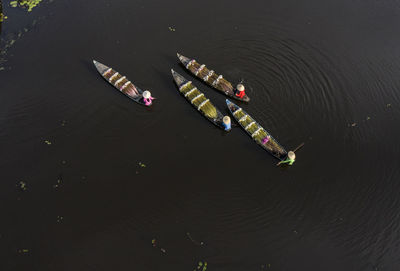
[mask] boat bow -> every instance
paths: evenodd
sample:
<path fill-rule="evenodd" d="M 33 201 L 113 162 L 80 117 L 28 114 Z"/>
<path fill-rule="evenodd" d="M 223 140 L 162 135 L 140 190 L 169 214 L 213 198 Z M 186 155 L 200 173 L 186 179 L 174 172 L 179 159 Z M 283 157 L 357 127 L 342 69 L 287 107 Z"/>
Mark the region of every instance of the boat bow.
<path fill-rule="evenodd" d="M 180 86 L 185 82 L 187 81 L 183 76 L 176 72 L 172 69 L 171 68 L 171 72 L 174 79 L 177 85 Z"/>
<path fill-rule="evenodd" d="M 99 71 L 99 73 L 103 75 L 104 72 L 109 69 L 109 67 L 95 60 L 93 60 L 93 63 L 98 71 Z"/>

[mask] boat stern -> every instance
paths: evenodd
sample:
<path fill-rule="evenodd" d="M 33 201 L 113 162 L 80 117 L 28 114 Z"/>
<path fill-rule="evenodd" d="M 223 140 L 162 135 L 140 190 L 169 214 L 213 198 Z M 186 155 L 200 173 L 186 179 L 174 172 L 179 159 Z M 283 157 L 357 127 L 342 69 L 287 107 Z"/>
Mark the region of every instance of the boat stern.
<path fill-rule="evenodd" d="M 186 68 L 187 64 L 192 60 L 188 58 L 178 53 L 177 52 L 177 56 L 184 66 L 185 66 Z"/>
<path fill-rule="evenodd" d="M 247 102 L 251 101 L 250 100 L 250 99 L 246 94 L 242 99 L 242 101 Z"/>

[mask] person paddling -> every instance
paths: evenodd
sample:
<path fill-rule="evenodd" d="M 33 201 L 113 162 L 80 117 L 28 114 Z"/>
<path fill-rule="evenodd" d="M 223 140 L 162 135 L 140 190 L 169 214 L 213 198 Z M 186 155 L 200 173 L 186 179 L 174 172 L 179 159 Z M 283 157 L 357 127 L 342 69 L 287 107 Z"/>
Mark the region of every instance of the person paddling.
<path fill-rule="evenodd" d="M 283 161 L 281 161 L 276 165 L 282 165 L 280 164 L 289 163 L 287 164 L 292 165 L 295 161 L 296 156 L 294 152 L 293 151 L 289 151 L 287 157 L 287 159 Z"/>
<path fill-rule="evenodd" d="M 146 106 L 150 106 L 152 104 L 152 100 L 154 100 L 153 96 L 152 98 L 151 95 L 150 91 L 146 90 L 147 91 L 144 91 L 142 95 L 143 95 L 143 101 Z"/>
<path fill-rule="evenodd" d="M 225 131 L 227 131 L 231 130 L 231 120 L 229 116 L 224 116 L 223 119 L 223 125 L 225 129 Z"/>
<path fill-rule="evenodd" d="M 246 95 L 245 92 L 245 88 L 243 84 L 238 84 L 236 88 L 236 91 L 235 96 L 241 98 L 241 99 Z"/>

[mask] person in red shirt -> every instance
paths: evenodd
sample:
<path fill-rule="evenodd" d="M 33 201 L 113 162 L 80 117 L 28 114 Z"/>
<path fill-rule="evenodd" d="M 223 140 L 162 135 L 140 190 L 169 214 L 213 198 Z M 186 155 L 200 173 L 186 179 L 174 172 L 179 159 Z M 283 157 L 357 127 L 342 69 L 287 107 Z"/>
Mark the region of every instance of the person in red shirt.
<path fill-rule="evenodd" d="M 246 95 L 245 92 L 245 88 L 243 84 L 238 84 L 236 88 L 236 92 L 235 95 L 240 98 L 242 98 Z"/>

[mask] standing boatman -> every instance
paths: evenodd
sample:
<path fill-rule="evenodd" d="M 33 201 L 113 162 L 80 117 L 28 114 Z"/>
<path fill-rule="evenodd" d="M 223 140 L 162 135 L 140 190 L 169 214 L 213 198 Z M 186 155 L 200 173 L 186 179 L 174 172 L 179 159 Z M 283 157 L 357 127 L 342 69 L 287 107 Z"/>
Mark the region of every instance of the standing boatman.
<path fill-rule="evenodd" d="M 276 165 L 282 165 L 280 164 L 289 163 L 287 164 L 292 165 L 295 161 L 296 156 L 294 152 L 293 151 L 289 151 L 288 154 L 287 159 L 283 161 L 281 161 Z"/>
<path fill-rule="evenodd" d="M 245 93 L 245 88 L 243 84 L 238 84 L 236 88 L 236 91 L 235 96 L 242 99 L 246 94 Z"/>

